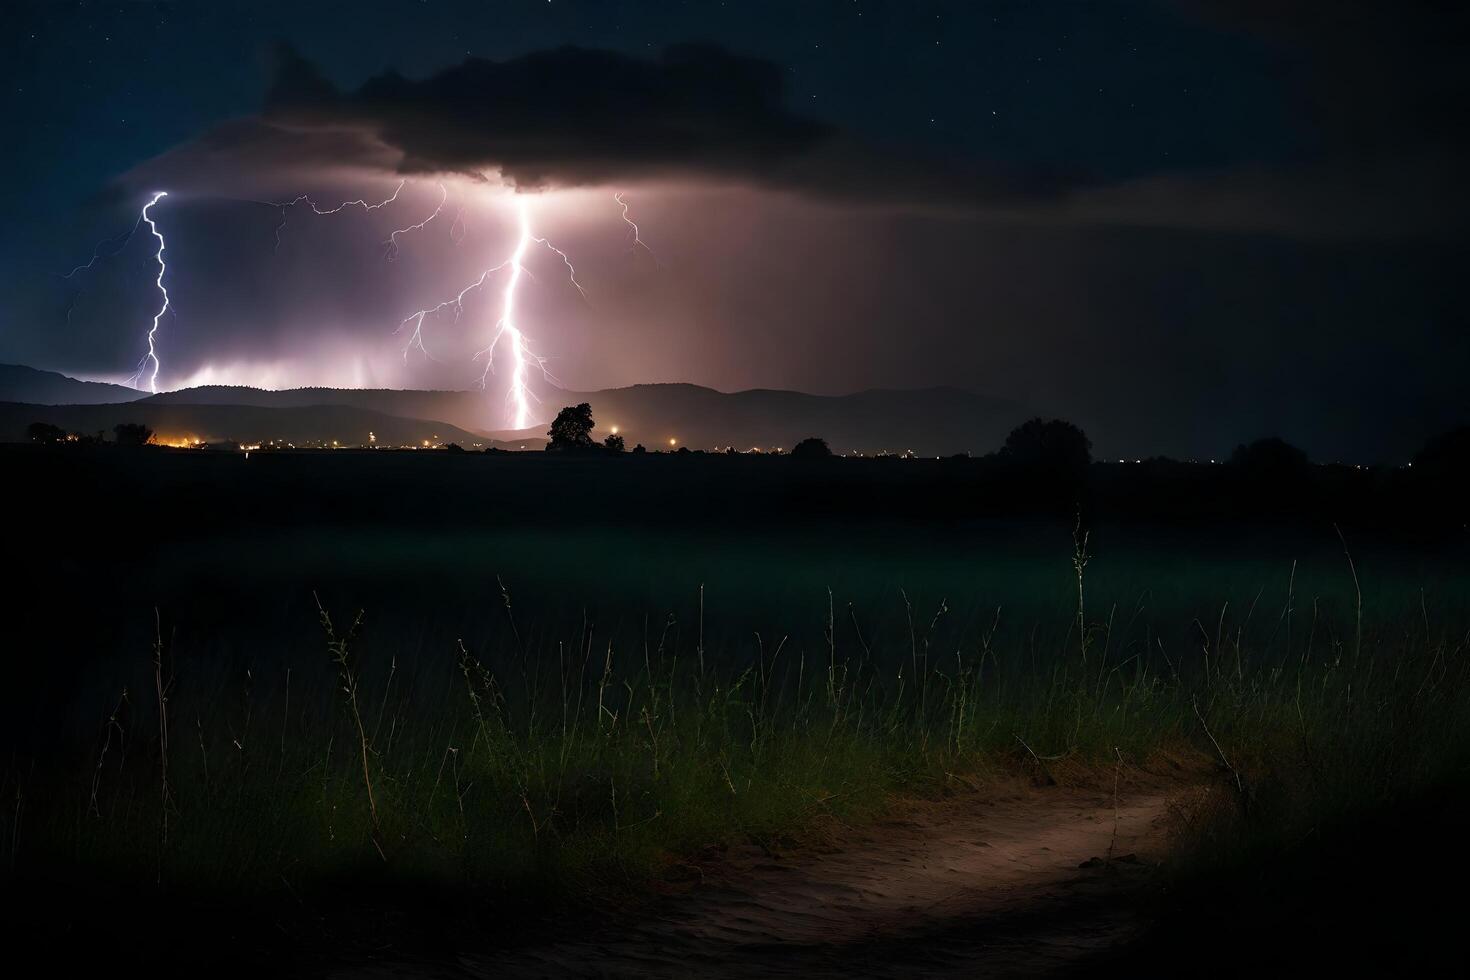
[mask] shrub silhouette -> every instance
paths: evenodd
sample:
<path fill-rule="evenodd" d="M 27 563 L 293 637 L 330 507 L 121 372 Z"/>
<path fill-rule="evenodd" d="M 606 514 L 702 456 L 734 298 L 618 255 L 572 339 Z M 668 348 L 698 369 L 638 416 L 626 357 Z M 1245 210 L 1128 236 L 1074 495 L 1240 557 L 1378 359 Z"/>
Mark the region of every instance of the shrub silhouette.
<path fill-rule="evenodd" d="M 1256 440 L 1250 444 L 1237 446 L 1230 459 L 1230 465 L 1238 467 L 1249 476 L 1263 478 L 1291 476 L 1298 476 L 1305 472 L 1309 464 L 1308 455 L 1302 450 L 1277 437 L 1269 437 Z"/>
<path fill-rule="evenodd" d="M 127 447 L 139 447 L 147 445 L 154 435 L 153 431 L 145 425 L 138 423 L 122 423 L 114 426 L 114 435 L 117 445 Z"/>
<path fill-rule="evenodd" d="M 625 448 L 625 442 L 622 436 L 613 432 L 607 436 L 603 441 L 603 445 L 604 449 L 611 453 L 622 453 Z"/>
<path fill-rule="evenodd" d="M 1447 514 L 1459 514 L 1458 522 L 1463 523 L 1464 498 L 1470 491 L 1470 426 L 1461 426 L 1430 440 L 1414 457 L 1410 475 L 1429 511 Z"/>
<path fill-rule="evenodd" d="M 1470 425 L 1458 427 L 1429 440 L 1413 459 L 1413 466 L 1417 476 L 1440 479 L 1463 483 L 1470 479 Z"/>
<path fill-rule="evenodd" d="M 791 456 L 795 458 L 806 459 L 816 459 L 831 458 L 833 454 L 826 441 L 819 437 L 809 437 L 799 441 L 792 449 Z"/>
<path fill-rule="evenodd" d="M 38 421 L 30 424 L 27 428 L 27 436 L 30 441 L 43 444 L 60 444 L 67 440 L 67 432 L 58 426 Z"/>
<path fill-rule="evenodd" d="M 1295 514 L 1313 506 L 1315 494 L 1313 469 L 1305 452 L 1277 437 L 1267 437 L 1236 447 L 1225 469 L 1232 482 L 1236 506 L 1244 511 L 1262 514 L 1283 515 Z"/>
<path fill-rule="evenodd" d="M 1064 420 L 1034 418 L 1011 430 L 1000 452 L 1002 458 L 1018 466 L 1076 477 L 1083 475 L 1091 461 L 1091 442 L 1082 429 Z"/>

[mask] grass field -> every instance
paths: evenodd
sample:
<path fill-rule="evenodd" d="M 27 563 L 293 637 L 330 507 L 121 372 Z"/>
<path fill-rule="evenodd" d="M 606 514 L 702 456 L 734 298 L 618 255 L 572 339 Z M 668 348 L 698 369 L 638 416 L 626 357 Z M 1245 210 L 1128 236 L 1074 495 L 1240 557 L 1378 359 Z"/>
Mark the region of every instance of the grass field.
<path fill-rule="evenodd" d="M 10 882 L 30 889 L 43 922 L 52 901 L 115 935 L 133 935 L 192 906 L 218 910 L 187 930 L 200 945 L 241 917 L 266 917 L 294 944 L 330 931 L 367 944 L 377 932 L 514 922 L 528 914 L 636 894 L 675 863 L 721 841 L 797 838 L 821 820 L 864 821 L 900 799 L 972 792 L 998 777 L 1099 782 L 1142 768 L 1213 787 L 1211 804 L 1180 824 L 1181 867 L 1216 868 L 1462 779 L 1468 750 L 1470 581 L 1461 555 L 1315 527 L 1200 530 L 1099 524 L 1080 543 L 1065 522 L 976 522 L 959 529 L 914 522 L 659 530 L 607 522 L 566 528 L 341 526 L 232 529 L 166 534 L 136 555 L 110 548 L 59 557 L 76 622 L 54 615 L 38 626 L 65 656 L 32 648 L 34 685 L 11 693 L 25 730 L 0 779 Z"/>

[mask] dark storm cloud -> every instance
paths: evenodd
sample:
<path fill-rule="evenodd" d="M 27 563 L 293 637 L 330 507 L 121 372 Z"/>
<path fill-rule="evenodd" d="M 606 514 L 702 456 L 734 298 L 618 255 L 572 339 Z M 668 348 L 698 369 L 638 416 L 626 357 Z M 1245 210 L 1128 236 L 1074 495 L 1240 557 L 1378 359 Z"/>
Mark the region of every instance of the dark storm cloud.
<path fill-rule="evenodd" d="M 1470 151 L 1470 136 L 1463 122 L 1470 110 L 1470 61 L 1463 56 L 1470 29 L 1470 8 L 1462 3 L 1415 0 L 1387 4 L 1376 0 L 1165 0 L 1220 29 L 1255 39 L 1271 52 L 1281 93 L 1298 125 L 1290 155 L 1207 175 L 1161 175 L 1157 182 L 1139 181 L 1126 205 L 1143 215 L 1201 203 L 1201 224 L 1293 228 L 1319 235 L 1438 233 L 1457 230 L 1470 210 L 1462 176 Z"/>
<path fill-rule="evenodd" d="M 268 95 L 265 118 L 291 126 L 360 127 L 401 153 L 400 172 L 455 172 L 473 174 L 494 169 L 519 186 L 604 184 L 624 179 L 692 174 L 741 175 L 779 172 L 788 161 L 813 149 L 832 135 L 823 125 L 792 113 L 784 107 L 782 71 L 769 61 L 738 56 L 712 45 L 680 45 L 649 62 L 606 51 L 567 47 L 500 62 L 474 58 L 420 81 L 391 72 L 372 78 L 353 93 L 339 94 L 298 53 L 283 48 L 277 78 Z"/>
<path fill-rule="evenodd" d="M 338 91 L 308 60 L 286 45 L 277 49 L 277 70 L 261 115 L 225 124 L 141 167 L 128 182 L 161 182 L 208 191 L 210 182 L 267 185 L 284 176 L 332 169 L 404 175 L 460 174 L 477 180 L 497 176 L 518 187 L 539 189 L 658 181 L 735 183 L 867 204 L 959 208 L 1057 201 L 1065 191 L 1085 183 L 1079 175 L 881 149 L 786 107 L 784 69 L 769 60 L 740 56 L 714 44 L 681 44 L 647 60 L 603 50 L 565 47 L 501 61 L 473 58 L 418 81 L 387 71 L 349 92 Z"/>
<path fill-rule="evenodd" d="M 1184 0 L 1216 24 L 1253 35 L 1275 46 L 1282 57 L 1283 82 L 1304 120 L 1309 121 L 1318 142 L 1307 149 L 1354 151 L 1367 154 L 1400 154 L 1424 149 L 1464 151 L 1470 144 L 1463 122 L 1470 103 L 1470 62 L 1465 57 L 1465 44 L 1470 35 L 1470 8 L 1463 3 L 1416 0 L 1388 3 L 1363 0 Z"/>
<path fill-rule="evenodd" d="M 344 170 L 370 175 L 460 174 L 537 188 L 681 181 L 744 184 L 857 206 L 927 211 L 963 217 L 988 214 L 1028 222 L 1159 227 L 1330 238 L 1431 234 L 1455 227 L 1468 208 L 1459 177 L 1465 141 L 1452 121 L 1465 106 L 1465 70 L 1429 19 L 1363 4 L 1257 3 L 1252 0 L 1171 0 L 1221 29 L 1266 39 L 1299 124 L 1291 146 L 1266 158 L 1243 157 L 1205 169 L 1146 168 L 1123 180 L 1101 181 L 1082 158 L 1069 171 L 998 158 L 984 150 L 940 155 L 909 147 L 881 146 L 789 109 L 783 68 L 768 60 L 738 55 L 714 44 L 678 44 L 649 60 L 591 48 L 565 47 L 498 61 L 475 58 L 418 80 L 387 71 L 349 92 L 337 89 L 302 55 L 283 45 L 262 114 L 222 126 L 142 167 L 130 180 L 218 191 L 217 185 L 280 184 Z"/>
<path fill-rule="evenodd" d="M 167 186 L 171 193 L 195 191 L 213 193 L 272 188 L 286 179 L 297 181 L 337 170 L 358 170 L 373 174 L 394 170 L 400 155 L 364 130 L 338 127 L 285 127 L 254 116 L 221 123 L 192 141 L 146 163 L 125 178 L 125 183 Z M 120 188 L 113 188 L 113 194 L 132 196 Z"/>

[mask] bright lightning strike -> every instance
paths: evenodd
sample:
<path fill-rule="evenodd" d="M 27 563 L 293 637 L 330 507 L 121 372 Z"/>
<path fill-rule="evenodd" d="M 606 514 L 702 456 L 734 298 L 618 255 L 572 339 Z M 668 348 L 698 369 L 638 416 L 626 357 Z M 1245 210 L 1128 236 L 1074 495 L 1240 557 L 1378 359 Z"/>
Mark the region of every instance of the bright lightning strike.
<path fill-rule="evenodd" d="M 639 228 L 629 215 L 629 205 L 622 192 L 617 192 L 614 196 L 616 203 L 620 206 L 622 220 L 628 228 L 631 239 L 631 246 L 635 251 L 641 247 L 657 264 L 658 260 L 651 248 L 641 239 Z"/>
<path fill-rule="evenodd" d="M 140 220 L 147 223 L 151 233 L 159 242 L 155 258 L 158 264 L 158 274 L 154 283 L 162 297 L 162 304 L 153 317 L 151 326 L 146 335 L 147 351 L 140 363 L 138 370 L 129 381 L 130 385 L 137 388 L 151 361 L 152 369 L 148 376 L 148 385 L 150 392 L 157 394 L 157 379 L 161 364 L 157 353 L 156 338 L 161 319 L 170 307 L 169 295 L 164 283 L 166 268 L 164 257 L 166 246 L 164 239 L 149 211 L 168 193 L 160 190 L 142 209 Z"/>
<path fill-rule="evenodd" d="M 498 354 L 508 358 L 510 365 L 507 399 L 511 428 L 524 429 L 534 424 L 533 402 L 538 401 L 528 386 L 529 371 L 534 367 L 546 376 L 545 360 L 531 350 L 517 320 L 517 299 L 522 276 L 534 277 L 525 266 L 526 255 L 533 244 L 546 247 L 560 258 L 567 269 L 569 282 L 585 298 L 586 294 L 576 277 L 575 268 L 566 253 L 546 239 L 533 233 L 528 198 L 516 196 L 517 242 L 509 258 L 487 269 L 450 299 L 411 314 L 400 322 L 398 333 L 413 326 L 404 353 L 405 360 L 414 348 L 432 359 L 424 345 L 425 320 L 453 307 L 456 323 L 462 313 L 466 296 L 484 286 L 492 275 L 505 269 L 509 272 L 501 297 L 501 307 L 491 342 L 474 355 L 475 359 L 485 357 L 486 365 L 481 377 L 481 387 L 485 386 Z"/>
<path fill-rule="evenodd" d="M 511 368 L 507 398 L 512 412 L 513 428 L 524 429 L 532 424 L 531 395 L 526 384 L 527 360 L 534 360 L 544 369 L 544 363 L 529 351 L 525 343 L 524 336 L 515 323 L 515 302 L 518 286 L 523 270 L 523 258 L 530 244 L 537 240 L 532 235 L 527 205 L 524 199 L 517 199 L 517 210 L 519 237 L 510 261 L 510 274 L 502 296 L 502 309 L 496 332 L 489 345 L 474 356 L 486 358 L 486 368 L 481 379 L 482 388 L 493 365 L 496 350 L 502 338 L 507 338 L 510 350 Z"/>

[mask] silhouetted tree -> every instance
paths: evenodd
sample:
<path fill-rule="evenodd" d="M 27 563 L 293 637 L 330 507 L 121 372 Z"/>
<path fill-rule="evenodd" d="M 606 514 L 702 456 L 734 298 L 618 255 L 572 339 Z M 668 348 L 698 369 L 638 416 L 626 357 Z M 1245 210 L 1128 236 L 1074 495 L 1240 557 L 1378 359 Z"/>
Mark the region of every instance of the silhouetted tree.
<path fill-rule="evenodd" d="M 60 427 L 51 424 L 37 421 L 30 424 L 27 429 L 27 435 L 30 441 L 45 444 L 59 444 L 67 441 L 67 432 Z"/>
<path fill-rule="evenodd" d="M 604 449 L 612 453 L 620 453 L 624 452 L 625 446 L 625 442 L 622 436 L 613 432 L 607 436 L 603 442 Z"/>
<path fill-rule="evenodd" d="M 1415 455 L 1410 473 L 1412 485 L 1416 487 L 1420 506 L 1428 513 L 1436 513 L 1462 527 L 1465 520 L 1465 501 L 1470 495 L 1470 426 L 1461 426 L 1432 439 Z"/>
<path fill-rule="evenodd" d="M 1021 466 L 1078 477 L 1084 474 L 1091 461 L 1091 442 L 1082 429 L 1064 420 L 1033 418 L 1014 429 L 1007 437 L 1000 454 L 1004 459 Z"/>
<path fill-rule="evenodd" d="M 571 450 L 592 448 L 595 444 L 590 434 L 595 424 L 589 403 L 582 403 L 576 406 L 565 407 L 559 411 L 548 432 L 549 442 L 547 448 L 551 450 Z"/>
<path fill-rule="evenodd" d="M 1310 465 L 1305 452 L 1277 437 L 1269 437 L 1236 447 L 1224 469 L 1231 482 L 1234 506 L 1247 512 L 1280 516 L 1298 513 L 1303 509 L 1316 506 Z"/>
<path fill-rule="evenodd" d="M 139 447 L 147 445 L 154 435 L 153 431 L 145 425 L 138 423 L 120 423 L 113 428 L 116 443 L 120 446 L 131 447 Z"/>
<path fill-rule="evenodd" d="M 446 452 L 453 453 L 464 453 L 465 451 L 462 446 L 454 442 L 450 442 L 443 447 Z"/>
<path fill-rule="evenodd" d="M 646 454 L 647 450 L 641 443 L 637 443 L 631 452 L 639 455 Z"/>
<path fill-rule="evenodd" d="M 1264 478 L 1299 476 L 1307 470 L 1309 462 L 1306 452 L 1278 437 L 1268 437 L 1237 446 L 1230 459 L 1230 463 L 1251 477 Z"/>
<path fill-rule="evenodd" d="M 807 459 L 818 459 L 831 458 L 833 454 L 826 441 L 819 437 L 809 437 L 798 441 L 791 451 L 792 458 Z"/>
<path fill-rule="evenodd" d="M 1457 427 L 1432 439 L 1412 458 L 1416 477 L 1445 480 L 1457 484 L 1470 483 L 1470 425 Z"/>

